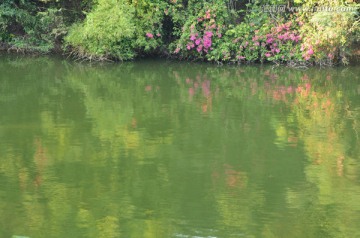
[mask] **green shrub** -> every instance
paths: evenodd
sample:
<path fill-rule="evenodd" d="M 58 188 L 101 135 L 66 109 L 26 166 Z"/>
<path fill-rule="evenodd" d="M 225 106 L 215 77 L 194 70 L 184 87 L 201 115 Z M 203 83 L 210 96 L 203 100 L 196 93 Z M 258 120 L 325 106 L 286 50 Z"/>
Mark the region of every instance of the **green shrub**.
<path fill-rule="evenodd" d="M 12 49 L 19 51 L 25 51 L 48 52 L 53 49 L 56 41 L 61 41 L 60 38 L 66 34 L 66 28 L 60 10 L 53 8 L 48 8 L 43 11 L 39 11 L 34 4 L 25 1 L 17 5 L 14 1 L 8 0 L 0 5 L 0 41 L 8 43 Z"/>
<path fill-rule="evenodd" d="M 121 0 L 99 0 L 94 10 L 89 13 L 83 23 L 73 25 L 70 30 L 68 35 L 65 39 L 67 43 L 67 46 L 71 46 L 78 56 L 93 59 L 115 58 L 121 60 L 125 60 L 132 59 L 135 55 L 134 44 L 135 32 L 134 15 L 135 11 L 134 7 Z"/>

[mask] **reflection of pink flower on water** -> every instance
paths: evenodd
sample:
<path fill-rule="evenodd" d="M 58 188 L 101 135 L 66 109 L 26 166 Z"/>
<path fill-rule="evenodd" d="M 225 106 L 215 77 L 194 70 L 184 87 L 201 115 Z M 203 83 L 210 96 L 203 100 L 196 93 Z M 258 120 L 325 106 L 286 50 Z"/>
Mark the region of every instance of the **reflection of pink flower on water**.
<path fill-rule="evenodd" d="M 145 88 L 145 92 L 146 90 L 147 92 L 152 90 L 152 86 L 151 85 L 147 85 Z"/>
<path fill-rule="evenodd" d="M 292 93 L 293 91 L 293 87 L 291 86 L 290 85 L 287 89 L 287 93 Z"/>
<path fill-rule="evenodd" d="M 146 32 L 146 36 L 149 38 L 153 38 L 153 34 L 148 32 L 147 34 Z"/>
<path fill-rule="evenodd" d="M 195 93 L 194 88 L 190 87 L 192 88 L 189 88 L 188 92 L 190 97 L 192 97 L 194 94 Z"/>
<path fill-rule="evenodd" d="M 205 80 L 202 84 L 202 90 L 205 97 L 208 97 L 210 94 L 210 82 L 209 80 Z"/>

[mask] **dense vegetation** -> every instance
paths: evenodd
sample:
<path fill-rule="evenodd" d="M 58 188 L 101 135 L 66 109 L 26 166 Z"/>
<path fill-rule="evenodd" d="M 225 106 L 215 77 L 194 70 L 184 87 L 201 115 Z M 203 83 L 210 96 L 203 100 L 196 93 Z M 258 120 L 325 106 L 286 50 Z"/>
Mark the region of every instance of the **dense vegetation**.
<path fill-rule="evenodd" d="M 58 51 L 70 53 L 76 57 L 95 60 L 127 60 L 148 55 L 158 55 L 181 59 L 239 63 L 268 61 L 293 65 L 307 65 L 311 64 L 332 65 L 339 62 L 346 64 L 351 57 L 359 56 L 360 31 L 358 5 L 352 0 L 336 0 L 332 1 L 318 0 L 293 1 L 271 0 L 244 1 L 228 0 L 79 0 L 40 0 L 36 1 L 14 0 L 4 0 L 0 5 L 0 38 L 1 48 L 17 51 L 46 52 Z"/>

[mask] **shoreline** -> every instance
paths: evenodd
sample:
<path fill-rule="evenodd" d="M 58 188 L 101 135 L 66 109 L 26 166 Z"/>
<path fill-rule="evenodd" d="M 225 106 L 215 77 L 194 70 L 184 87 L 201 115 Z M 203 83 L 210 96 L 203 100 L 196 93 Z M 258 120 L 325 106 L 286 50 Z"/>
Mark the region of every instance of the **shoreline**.
<path fill-rule="evenodd" d="M 84 62 L 95 62 L 100 63 L 109 62 L 117 64 L 128 62 L 135 62 L 140 61 L 144 59 L 152 59 L 156 60 L 160 59 L 164 59 L 181 62 L 198 63 L 210 64 L 218 66 L 231 65 L 236 65 L 240 66 L 249 65 L 264 65 L 283 66 L 293 68 L 309 68 L 320 67 L 331 68 L 341 66 L 360 66 L 360 48 L 356 50 L 354 49 L 355 53 L 349 58 L 349 63 L 347 64 L 336 63 L 332 65 L 321 65 L 318 63 L 313 62 L 305 66 L 303 65 L 297 65 L 291 66 L 289 62 L 285 62 L 278 64 L 274 62 L 269 61 L 263 62 L 245 62 L 241 63 L 231 62 L 218 62 L 195 60 L 180 59 L 176 57 L 167 57 L 159 55 L 148 56 L 142 57 L 138 57 L 131 60 L 118 61 L 116 60 L 101 61 L 97 60 L 89 60 L 83 59 L 79 61 Z M 50 56 L 68 58 L 66 59 L 77 61 L 76 57 L 72 57 L 67 54 L 63 51 L 55 49 L 50 52 L 45 53 L 23 49 L 18 49 L 12 48 L 8 44 L 4 43 L 0 43 L 0 55 L 15 55 L 32 56 L 36 57 L 41 56 Z"/>

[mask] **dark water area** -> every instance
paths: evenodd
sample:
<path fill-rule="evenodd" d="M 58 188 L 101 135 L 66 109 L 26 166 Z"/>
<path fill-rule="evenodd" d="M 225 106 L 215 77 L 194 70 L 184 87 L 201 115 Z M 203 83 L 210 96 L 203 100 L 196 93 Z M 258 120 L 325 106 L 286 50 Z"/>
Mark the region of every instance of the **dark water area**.
<path fill-rule="evenodd" d="M 62 237 L 191 238 L 276 238 L 360 237 L 360 66 L 301 70 L 269 66 L 229 66 L 148 60 L 118 64 L 100 64 L 78 63 L 51 57 L 0 56 L 0 237 L 58 238 Z"/>

